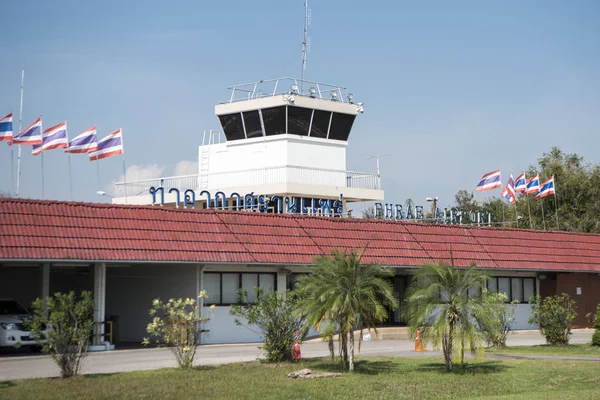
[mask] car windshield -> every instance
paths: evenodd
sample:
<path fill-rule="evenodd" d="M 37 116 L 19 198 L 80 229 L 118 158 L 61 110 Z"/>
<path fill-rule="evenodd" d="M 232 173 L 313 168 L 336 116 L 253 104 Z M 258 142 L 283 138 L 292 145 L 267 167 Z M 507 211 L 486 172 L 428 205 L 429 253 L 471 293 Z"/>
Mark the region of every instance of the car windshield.
<path fill-rule="evenodd" d="M 13 300 L 0 300 L 0 315 L 16 315 L 29 314 L 20 304 Z"/>

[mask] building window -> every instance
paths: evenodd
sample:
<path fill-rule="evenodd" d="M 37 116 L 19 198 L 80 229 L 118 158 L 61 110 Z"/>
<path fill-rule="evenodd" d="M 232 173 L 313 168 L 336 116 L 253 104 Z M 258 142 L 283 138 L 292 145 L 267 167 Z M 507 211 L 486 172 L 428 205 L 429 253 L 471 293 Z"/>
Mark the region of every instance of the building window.
<path fill-rule="evenodd" d="M 221 280 L 222 294 L 221 303 L 230 304 L 237 303 L 238 299 L 238 289 L 240 289 L 240 278 L 239 274 L 231 273 L 225 273 L 221 275 Z"/>
<path fill-rule="evenodd" d="M 205 304 L 215 304 L 220 302 L 221 295 L 220 276 L 219 274 L 214 274 L 204 273 L 204 287 L 208 296 L 205 300 Z"/>
<path fill-rule="evenodd" d="M 311 119 L 313 110 L 305 108 L 290 106 L 288 106 L 288 134 L 295 134 L 304 136 L 308 136 Z"/>
<path fill-rule="evenodd" d="M 246 290 L 248 294 L 248 301 L 252 302 L 256 301 L 258 295 L 256 287 L 261 287 L 263 292 L 270 292 L 276 290 L 276 274 L 272 273 L 234 273 L 204 272 L 204 290 L 206 290 L 208 297 L 204 302 L 205 305 L 229 305 L 238 303 L 239 300 L 238 295 L 240 289 Z"/>
<path fill-rule="evenodd" d="M 524 278 L 523 280 L 523 284 L 524 302 L 529 302 L 532 297 L 536 296 L 535 286 L 536 282 L 534 278 Z"/>
<path fill-rule="evenodd" d="M 263 136 L 263 135 L 259 113 L 256 109 L 255 111 L 247 111 L 242 113 L 244 120 L 244 124 L 246 132 L 246 137 L 249 138 L 259 137 Z"/>
<path fill-rule="evenodd" d="M 242 286 L 241 288 L 247 292 L 248 297 L 247 301 L 251 303 L 257 301 L 257 292 L 255 288 L 259 286 L 258 282 L 259 280 L 258 274 L 242 274 Z"/>
<path fill-rule="evenodd" d="M 232 113 L 234 114 L 221 115 L 219 117 L 223 131 L 226 137 L 229 141 L 245 139 L 244 127 L 243 126 L 241 113 Z"/>
<path fill-rule="evenodd" d="M 490 293 L 505 293 L 507 297 L 506 302 L 510 302 L 516 300 L 522 303 L 528 303 L 531 297 L 535 296 L 536 290 L 536 278 L 505 277 L 492 277 L 487 283 L 487 288 Z"/>
<path fill-rule="evenodd" d="M 338 113 L 333 113 L 329 135 L 329 139 L 331 139 L 347 141 L 354 121 L 356 117 L 354 115 Z"/>
<path fill-rule="evenodd" d="M 314 114 L 313 116 L 310 134 L 311 137 L 327 138 L 328 131 L 332 113 L 330 112 L 319 110 L 314 110 Z"/>
<path fill-rule="evenodd" d="M 279 107 L 267 108 L 261 110 L 264 124 L 265 132 L 267 136 L 283 134 L 286 133 L 286 106 L 281 106 Z"/>

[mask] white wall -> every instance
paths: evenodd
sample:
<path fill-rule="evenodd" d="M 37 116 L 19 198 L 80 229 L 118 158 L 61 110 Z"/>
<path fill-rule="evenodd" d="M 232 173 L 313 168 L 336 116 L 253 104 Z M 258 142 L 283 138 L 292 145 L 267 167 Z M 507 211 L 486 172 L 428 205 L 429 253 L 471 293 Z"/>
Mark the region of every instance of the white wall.
<path fill-rule="evenodd" d="M 531 316 L 531 310 L 532 306 L 529 304 L 517 304 L 515 307 L 514 321 L 512 322 L 511 327 L 512 330 L 521 330 L 538 329 L 537 324 L 529 324 L 528 320 Z"/>
<path fill-rule="evenodd" d="M 279 135 L 270 137 L 233 141 L 210 146 L 209 174 L 233 171 L 291 165 L 328 169 L 346 170 L 346 152 L 347 142 L 305 137 L 296 135 Z M 199 146 L 199 165 L 201 165 L 202 146 Z"/>
<path fill-rule="evenodd" d="M 201 342 L 203 344 L 243 343 L 262 342 L 263 338 L 261 332 L 255 327 L 237 326 L 234 321 L 234 317 L 228 315 L 231 307 L 227 306 L 219 306 L 211 310 L 208 306 L 202 309 L 202 316 L 210 318 L 206 328 L 210 331 L 202 337 Z"/>
<path fill-rule="evenodd" d="M 301 136 L 297 136 L 288 142 L 287 148 L 288 156 L 288 164 L 316 168 L 340 170 L 346 171 L 346 150 L 347 146 L 346 142 L 311 138 Z"/>

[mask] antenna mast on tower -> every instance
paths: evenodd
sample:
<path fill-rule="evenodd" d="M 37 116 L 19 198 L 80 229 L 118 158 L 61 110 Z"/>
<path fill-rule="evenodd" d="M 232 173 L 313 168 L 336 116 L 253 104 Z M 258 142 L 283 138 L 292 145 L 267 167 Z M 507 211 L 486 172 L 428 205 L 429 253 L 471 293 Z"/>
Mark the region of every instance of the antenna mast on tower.
<path fill-rule="evenodd" d="M 309 41 L 310 39 L 308 36 L 308 27 L 311 23 L 311 11 L 308 7 L 308 0 L 305 0 L 304 4 L 305 6 L 305 14 L 304 31 L 304 35 L 302 44 L 303 48 L 302 53 L 302 69 L 301 74 L 300 93 L 303 93 L 304 74 L 306 69 L 306 65 L 307 53 L 310 45 Z"/>

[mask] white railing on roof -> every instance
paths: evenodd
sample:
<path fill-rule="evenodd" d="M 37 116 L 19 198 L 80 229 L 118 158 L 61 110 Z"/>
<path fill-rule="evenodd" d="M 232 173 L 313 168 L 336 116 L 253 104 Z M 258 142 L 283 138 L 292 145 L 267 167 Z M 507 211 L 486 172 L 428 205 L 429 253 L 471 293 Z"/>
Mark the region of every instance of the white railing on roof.
<path fill-rule="evenodd" d="M 285 94 L 291 94 L 309 96 L 315 98 L 339 101 L 340 102 L 352 102 L 352 97 L 345 96 L 346 87 L 319 82 L 298 79 L 287 77 L 279 78 L 248 83 L 241 84 L 227 87 L 232 92 L 229 100 L 220 103 L 229 103 L 267 97 L 273 97 Z"/>
<path fill-rule="evenodd" d="M 150 187 L 163 187 L 165 192 L 175 187 L 181 191 L 188 189 L 199 190 L 204 190 L 253 186 L 268 184 L 282 184 L 286 183 L 316 185 L 331 187 L 342 187 L 380 190 L 379 178 L 377 174 L 328 169 L 294 166 L 284 166 L 244 170 L 209 174 L 207 180 L 200 180 L 200 174 L 150 179 L 129 182 L 118 182 L 114 184 L 114 197 L 120 197 L 144 195 L 149 194 Z M 200 188 L 201 182 L 206 183 Z"/>

